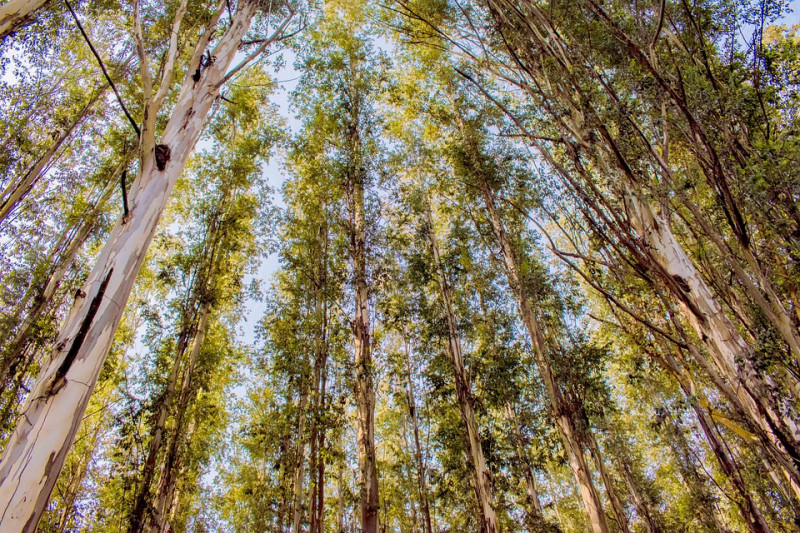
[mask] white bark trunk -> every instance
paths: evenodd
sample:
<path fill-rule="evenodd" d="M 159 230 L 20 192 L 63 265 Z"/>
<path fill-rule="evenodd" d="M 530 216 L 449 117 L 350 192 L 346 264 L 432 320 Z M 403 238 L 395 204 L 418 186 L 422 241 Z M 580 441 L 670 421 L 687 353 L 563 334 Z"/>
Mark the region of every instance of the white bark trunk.
<path fill-rule="evenodd" d="M 28 20 L 34 11 L 43 6 L 49 0 L 10 0 L 0 7 L 0 41 L 8 35 L 14 32 Z"/>
<path fill-rule="evenodd" d="M 165 128 L 161 142 L 171 148 L 171 158 L 162 172 L 157 169 L 152 147 L 132 188 L 130 217 L 118 220 L 84 287 L 84 294 L 78 297 L 63 326 L 50 362 L 43 370 L 31 393 L 21 418 L 0 459 L 0 518 L 4 531 L 34 532 L 40 519 L 79 425 L 110 347 L 125 305 L 169 197 L 202 131 L 207 114 L 219 92 L 219 88 L 257 9 L 256 2 L 242 1 L 231 24 L 213 51 L 217 61 L 205 69 L 198 83 L 186 77 L 171 118 Z"/>
<path fill-rule="evenodd" d="M 665 217 L 654 212 L 649 203 L 631 188 L 628 192 L 627 199 L 631 207 L 633 226 L 649 246 L 651 255 L 658 264 L 675 282 L 676 288 L 670 290 L 676 296 L 687 320 L 707 348 L 716 370 L 727 382 L 747 412 L 753 424 L 771 438 L 775 447 L 784 451 L 794 465 L 790 475 L 797 480 L 799 459 L 797 453 L 800 430 L 794 418 L 777 410 L 773 392 L 775 388 L 770 379 L 754 368 L 752 350 L 725 313 L 674 235 Z"/>

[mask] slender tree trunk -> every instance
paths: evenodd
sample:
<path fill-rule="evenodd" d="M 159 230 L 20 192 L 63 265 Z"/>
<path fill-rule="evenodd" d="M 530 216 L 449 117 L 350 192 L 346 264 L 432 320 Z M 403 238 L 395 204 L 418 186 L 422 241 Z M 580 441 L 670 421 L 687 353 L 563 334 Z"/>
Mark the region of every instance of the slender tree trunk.
<path fill-rule="evenodd" d="M 378 529 L 379 511 L 378 479 L 375 448 L 374 425 L 375 394 L 373 380 L 373 368 L 370 334 L 369 299 L 366 265 L 366 237 L 365 182 L 367 177 L 359 161 L 351 161 L 349 176 L 349 204 L 350 216 L 349 233 L 352 265 L 354 281 L 355 313 L 353 324 L 356 377 L 354 387 L 357 417 L 357 434 L 360 478 L 360 508 L 362 533 L 376 533 Z M 358 116 L 353 116 L 350 128 L 350 142 L 354 155 L 361 152 L 361 141 L 358 128 Z"/>
<path fill-rule="evenodd" d="M 732 497 L 751 533 L 770 533 L 770 529 L 760 510 L 756 505 L 747 487 L 738 464 L 728 452 L 727 447 L 710 414 L 697 401 L 698 393 L 692 381 L 679 370 L 678 363 L 668 351 L 663 358 L 664 365 L 671 369 L 697 417 L 704 435 L 718 462 L 723 472 L 733 486 L 737 497 Z"/>
<path fill-rule="evenodd" d="M 420 505 L 423 521 L 423 533 L 432 533 L 432 529 L 427 485 L 426 478 L 426 470 L 421 447 L 420 437 L 418 411 L 417 413 L 409 348 L 407 339 L 403 338 L 407 377 L 407 400 L 410 417 L 412 425 L 414 444 L 414 455 L 416 463 L 418 489 Z"/>
<path fill-rule="evenodd" d="M 691 446 L 687 441 L 680 423 L 672 417 L 668 411 L 660 410 L 658 417 L 662 419 L 667 430 L 664 435 L 673 451 L 677 465 L 688 491 L 692 494 L 693 503 L 697 508 L 693 510 L 695 515 L 707 528 L 722 533 L 728 532 L 721 521 L 715 500 L 703 478 L 699 472 L 691 451 Z"/>
<path fill-rule="evenodd" d="M 295 467 L 294 492 L 294 504 L 292 526 L 292 533 L 299 533 L 303 516 L 303 493 L 304 467 L 306 436 L 304 431 L 308 393 L 307 387 L 304 386 L 304 390 L 301 394 L 298 410 L 299 419 L 297 430 L 297 446 Z M 311 475 L 312 471 L 310 468 L 309 472 Z"/>
<path fill-rule="evenodd" d="M 19 29 L 31 20 L 33 12 L 43 6 L 49 0 L 10 0 L 0 7 L 0 42 L 8 35 Z"/>
<path fill-rule="evenodd" d="M 145 147 L 140 173 L 133 185 L 130 215 L 119 219 L 62 328 L 49 364 L 43 369 L 24 409 L 22 417 L 4 450 L 0 464 L 0 521 L 10 530 L 33 533 L 40 519 L 77 430 L 112 342 L 124 308 L 170 194 L 203 129 L 206 117 L 219 93 L 221 83 L 257 10 L 257 2 L 243 0 L 239 5 L 231 24 L 214 49 L 216 62 L 206 68 L 198 83 L 187 76 L 176 102 L 173 113 L 164 130 L 161 143 L 172 152 L 162 171 L 156 167 L 155 146 Z"/>
<path fill-rule="evenodd" d="M 161 530 L 167 514 L 177 482 L 178 463 L 180 459 L 180 447 L 189 441 L 186 436 L 184 424 L 193 391 L 192 385 L 195 376 L 198 359 L 208 327 L 208 323 L 211 311 L 211 303 L 204 303 L 199 312 L 199 318 L 194 336 L 192 340 L 192 347 L 182 375 L 178 399 L 175 410 L 175 420 L 169 438 L 153 507 L 154 511 L 151 516 L 145 515 L 143 522 L 145 526 L 143 529 L 154 533 Z"/>
<path fill-rule="evenodd" d="M 441 265 L 439 251 L 434 232 L 433 220 L 430 205 L 426 210 L 428 233 L 432 254 L 432 258 L 437 275 L 448 326 L 448 353 L 453 370 L 458 404 L 464 424 L 469 454 L 469 463 L 473 471 L 473 480 L 481 522 L 481 533 L 496 533 L 499 529 L 493 502 L 491 483 L 491 475 L 486 465 L 474 410 L 470 383 L 465 370 L 457 323 L 453 308 L 451 289 Z"/>
<path fill-rule="evenodd" d="M 527 287 L 522 283 L 516 257 L 510 246 L 504 226 L 495 205 L 494 198 L 484 181 L 481 187 L 488 215 L 501 253 L 509 283 L 518 300 L 522 320 L 532 341 L 534 359 L 548 395 L 556 424 L 560 431 L 571 469 L 578 485 L 594 533 L 610 533 L 599 495 L 593 483 L 576 427 L 573 413 L 566 403 L 556 381 L 555 375 L 546 352 L 544 339 L 537 321 Z"/>
<path fill-rule="evenodd" d="M 81 485 L 85 477 L 93 458 L 92 457 L 99 440 L 100 434 L 106 426 L 106 420 L 102 412 L 91 434 L 91 445 L 87 447 L 87 453 L 85 453 L 78 472 L 70 482 L 68 487 L 67 494 L 63 499 L 61 514 L 58 527 L 60 531 L 68 531 L 68 526 L 76 511 L 74 504 L 80 492 Z M 110 401 L 106 401 L 103 406 L 102 411 L 107 411 Z"/>
<path fill-rule="evenodd" d="M 345 513 L 344 475 L 344 459 L 339 461 L 337 472 L 337 533 L 344 533 Z M 343 452 L 342 454 L 344 457 L 343 439 L 340 434 L 340 441 L 339 446 Z"/>
<path fill-rule="evenodd" d="M 188 318 L 183 316 L 184 326 L 180 331 L 176 350 L 165 391 L 159 402 L 151 439 L 148 445 L 148 451 L 141 476 L 129 522 L 129 533 L 138 533 L 145 528 L 152 513 L 152 486 L 155 475 L 158 458 L 161 449 L 168 418 L 173 406 L 173 399 L 177 389 L 184 354 L 190 342 L 196 338 L 193 325 Z M 186 308 L 194 309 L 191 302 Z"/>
<path fill-rule="evenodd" d="M 90 110 L 105 93 L 105 89 L 96 90 L 90 99 L 78 113 L 69 126 L 63 129 L 55 140 L 48 148 L 26 172 L 21 178 L 7 185 L 0 196 L 0 225 L 4 222 L 19 203 L 30 191 L 43 172 L 48 169 L 54 157 L 64 143 L 88 115 Z"/>
<path fill-rule="evenodd" d="M 536 487 L 533 469 L 530 459 L 525 448 L 525 440 L 518 422 L 513 405 L 510 402 L 505 404 L 506 415 L 512 427 L 512 436 L 516 450 L 517 460 L 523 473 L 526 483 L 526 493 L 528 521 L 531 527 L 532 531 L 537 531 L 543 528 L 545 522 L 543 510 L 538 491 Z"/>
<path fill-rule="evenodd" d="M 418 533 L 418 512 L 419 500 L 415 500 L 411 494 L 407 494 L 405 501 L 407 501 L 411 511 L 411 533 Z M 401 432 L 405 449 L 409 454 L 409 456 L 413 458 L 413 452 L 409 439 L 408 422 L 404 416 L 401 420 Z M 412 466 L 408 468 L 403 468 L 403 474 L 405 474 L 405 480 L 409 485 L 413 484 Z"/>
<path fill-rule="evenodd" d="M 324 477 L 325 463 L 322 453 L 325 443 L 325 426 L 322 422 L 326 407 L 327 363 L 329 349 L 328 338 L 328 311 L 327 296 L 324 291 L 327 289 L 328 275 L 327 269 L 329 236 L 326 222 L 320 228 L 320 245 L 321 255 L 319 259 L 319 283 L 316 289 L 316 303 L 317 313 L 321 319 L 321 325 L 317 345 L 317 351 L 314 363 L 313 404 L 312 410 L 313 414 L 310 439 L 309 498 L 310 505 L 309 522 L 309 533 L 322 533 L 322 527 L 324 519 Z"/>
<path fill-rule="evenodd" d="M 629 523 L 614 485 L 614 481 L 605 464 L 598 444 L 591 429 L 588 424 L 588 420 L 585 420 L 587 429 L 586 434 L 586 441 L 595 464 L 596 469 L 600 472 L 607 495 L 617 520 L 619 530 L 623 533 L 630 533 Z"/>
<path fill-rule="evenodd" d="M 617 455 L 617 463 L 628 488 L 628 491 L 632 498 L 638 514 L 642 520 L 648 533 L 661 533 L 662 529 L 653 517 L 650 502 L 643 497 L 639 489 L 638 484 L 633 475 L 629 461 L 622 453 Z"/>
<path fill-rule="evenodd" d="M 324 459 L 321 455 L 325 447 L 326 435 L 325 426 L 317 429 L 317 444 L 318 456 L 316 468 L 316 482 L 314 486 L 316 492 L 314 499 L 314 517 L 315 529 L 309 533 L 322 533 L 324 522 L 324 500 L 325 478 L 325 469 L 326 463 Z M 327 367 L 325 364 L 322 369 L 320 408 L 320 413 L 324 413 L 326 408 L 326 395 Z"/>

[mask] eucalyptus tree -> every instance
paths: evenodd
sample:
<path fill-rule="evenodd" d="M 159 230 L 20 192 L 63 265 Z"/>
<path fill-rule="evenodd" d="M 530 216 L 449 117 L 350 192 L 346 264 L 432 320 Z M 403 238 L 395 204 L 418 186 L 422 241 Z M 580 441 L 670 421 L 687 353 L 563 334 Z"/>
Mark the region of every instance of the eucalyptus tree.
<path fill-rule="evenodd" d="M 349 247 L 353 307 L 354 392 L 357 418 L 361 528 L 366 532 L 377 532 L 379 507 L 374 422 L 375 399 L 370 309 L 374 293 L 370 276 L 370 237 L 375 231 L 377 214 L 371 207 L 373 195 L 370 190 L 376 182 L 380 157 L 377 139 L 377 114 L 374 103 L 382 75 L 382 58 L 368 40 L 370 28 L 366 6 L 332 3 L 324 5 L 324 17 L 313 31 L 308 47 L 301 51 L 305 73 L 297 89 L 299 107 L 306 116 L 302 135 L 314 138 L 315 155 L 325 162 L 322 171 L 332 174 L 329 180 L 338 185 L 337 198 L 341 216 L 337 223 L 345 225 Z"/>
<path fill-rule="evenodd" d="M 771 216 L 780 218 L 782 229 L 790 226 L 792 208 L 778 199 L 755 202 L 744 210 L 744 199 L 758 187 L 739 170 L 749 168 L 782 190 L 794 191 L 793 180 L 776 168 L 764 174 L 757 160 L 791 158 L 792 135 L 786 128 L 779 101 L 768 110 L 762 54 L 758 47 L 743 51 L 733 36 L 748 19 L 734 5 L 662 4 L 660 10 L 644 13 L 635 5 L 622 5 L 612 13 L 596 2 L 544 6 L 532 1 L 520 6 L 490 0 L 461 9 L 456 6 L 432 6 L 422 3 L 400 3 L 415 37 L 450 48 L 478 73 L 459 72 L 500 109 L 583 206 L 586 223 L 649 282 L 677 303 L 685 321 L 697 336 L 682 340 L 736 410 L 796 492 L 798 478 L 795 406 L 791 399 L 798 334 L 789 310 L 794 307 L 788 285 L 775 272 L 789 272 L 786 256 L 777 250 L 786 239 L 768 237 Z M 705 273 L 705 256 L 680 235 L 687 230 L 704 244 L 718 266 L 730 272 L 736 283 L 726 288 Z M 492 77 L 514 92 L 514 100 L 497 97 L 485 80 Z M 764 2 L 759 27 L 780 11 L 779 6 Z M 699 22 L 713 13 L 720 15 L 720 25 L 703 30 Z M 761 345 L 767 337 L 787 347 L 786 352 Z M 757 80 L 752 90 L 740 90 L 742 79 Z M 766 140 L 777 136 L 785 140 L 778 149 Z M 463 29 L 463 39 L 449 32 L 454 26 Z M 748 113 L 745 102 L 751 102 L 761 113 Z M 769 274 L 757 254 L 775 267 Z M 720 98 L 703 98 L 707 90 Z"/>
<path fill-rule="evenodd" d="M 147 54 L 147 46 L 142 29 L 142 10 L 139 1 L 134 4 L 133 38 L 137 52 L 143 91 L 143 119 L 140 128 L 140 151 L 139 172 L 131 187 L 129 211 L 119 219 L 63 326 L 49 364 L 42 371 L 23 411 L 22 420 L 6 445 L 0 465 L 0 503 L 4 525 L 31 532 L 39 521 L 93 389 L 136 276 L 168 199 L 202 131 L 208 113 L 219 95 L 222 85 L 238 74 L 285 34 L 295 12 L 286 6 L 276 6 L 261 18 L 266 7 L 256 0 L 242 0 L 226 24 L 224 18 L 228 4 L 224 1 L 212 7 L 192 5 L 192 13 L 204 30 L 194 43 L 181 46 L 181 23 L 188 10 L 188 2 L 184 0 L 174 14 L 166 59 L 156 88 Z M 180 67 L 187 71 L 158 142 L 157 120 L 164 103 L 173 90 L 173 78 Z M 258 16 L 254 29 L 272 32 L 258 39 L 245 40 L 249 27 Z M 233 68 L 234 57 L 243 46 L 253 50 Z M 179 48 L 191 50 L 188 63 L 179 62 Z M 222 29 L 220 37 L 215 40 L 214 35 Z"/>

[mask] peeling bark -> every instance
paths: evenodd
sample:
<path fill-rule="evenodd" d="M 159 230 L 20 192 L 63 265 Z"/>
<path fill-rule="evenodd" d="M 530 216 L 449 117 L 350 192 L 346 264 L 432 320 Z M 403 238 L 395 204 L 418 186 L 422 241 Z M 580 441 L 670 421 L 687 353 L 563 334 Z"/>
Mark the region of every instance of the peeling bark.
<path fill-rule="evenodd" d="M 144 147 L 140 173 L 133 185 L 131 210 L 127 220 L 118 220 L 85 285 L 85 294 L 96 294 L 101 283 L 107 278 L 107 288 L 83 343 L 63 376 L 63 386 L 50 391 L 50 384 L 62 365 L 89 310 L 89 305 L 84 297 L 78 299 L 65 320 L 49 363 L 43 370 L 23 410 L 23 414 L 0 459 L 0 520 L 5 528 L 26 533 L 35 531 L 78 428 L 112 342 L 124 308 L 167 201 L 203 129 L 206 117 L 219 93 L 221 83 L 258 8 L 257 2 L 243 1 L 239 5 L 231 24 L 213 51 L 218 61 L 204 71 L 204 79 L 197 83 L 186 80 L 181 88 L 172 115 L 163 132 L 161 142 L 171 147 L 172 158 L 163 171 L 156 170 L 153 154 L 155 143 Z"/>
<path fill-rule="evenodd" d="M 637 192 L 629 188 L 627 199 L 631 207 L 633 225 L 648 245 L 652 256 L 659 266 L 675 282 L 666 284 L 671 293 L 676 297 L 687 320 L 708 350 L 715 369 L 735 395 L 755 429 L 768 437 L 773 448 L 782 452 L 781 464 L 795 487 L 800 483 L 800 428 L 795 418 L 794 410 L 787 406 L 782 408 L 775 396 L 776 387 L 769 377 L 755 368 L 752 350 L 723 311 L 713 294 L 673 235 L 667 220 L 654 212 L 646 200 L 641 198 Z"/>
<path fill-rule="evenodd" d="M 5 37 L 18 30 L 31 20 L 33 12 L 46 4 L 48 0 L 10 0 L 0 7 L 0 41 L 2 41 Z"/>

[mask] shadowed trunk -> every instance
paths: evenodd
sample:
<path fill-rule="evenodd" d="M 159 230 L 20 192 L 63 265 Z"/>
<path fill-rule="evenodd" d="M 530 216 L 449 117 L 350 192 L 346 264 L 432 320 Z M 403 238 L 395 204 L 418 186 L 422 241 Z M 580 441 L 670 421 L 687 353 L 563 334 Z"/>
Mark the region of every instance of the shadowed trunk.
<path fill-rule="evenodd" d="M 451 289 L 441 265 L 438 245 L 435 236 L 431 208 L 429 205 L 426 210 L 428 233 L 434 267 L 436 271 L 448 327 L 448 354 L 453 370 L 457 400 L 464 424 L 468 455 L 468 462 L 473 474 L 473 483 L 480 515 L 482 533 L 496 533 L 499 529 L 494 507 L 490 473 L 487 468 L 480 438 L 477 420 L 475 416 L 470 384 L 464 365 L 458 329 L 453 307 Z"/>

